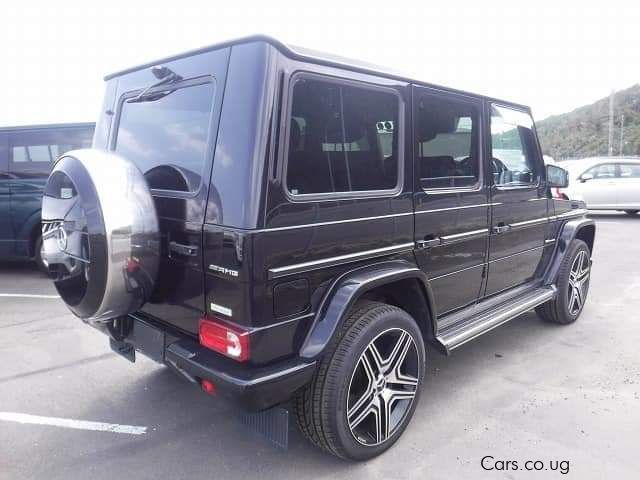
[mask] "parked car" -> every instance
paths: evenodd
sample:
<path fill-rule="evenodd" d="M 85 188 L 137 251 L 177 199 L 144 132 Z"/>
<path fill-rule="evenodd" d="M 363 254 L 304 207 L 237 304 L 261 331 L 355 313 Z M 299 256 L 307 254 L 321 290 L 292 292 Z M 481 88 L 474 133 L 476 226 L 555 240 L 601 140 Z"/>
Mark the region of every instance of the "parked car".
<path fill-rule="evenodd" d="M 566 198 L 584 201 L 588 209 L 609 210 L 623 211 L 630 215 L 636 215 L 640 210 L 640 157 L 595 157 L 581 160 L 564 161 L 560 165 L 568 170 L 570 175 L 570 182 L 568 187 L 558 191 Z"/>
<path fill-rule="evenodd" d="M 33 258 L 41 269 L 46 268 L 41 253 L 42 247 L 40 217 L 43 189 L 55 159 L 67 151 L 91 146 L 94 127 L 94 123 L 81 123 L 0 128 L 0 258 Z"/>
<path fill-rule="evenodd" d="M 134 362 L 137 351 L 167 365 L 190 382 L 249 409 L 265 409 L 290 400 L 300 429 L 312 443 L 339 457 L 362 460 L 382 453 L 398 439 L 414 413 L 426 372 L 425 344 L 430 343 L 446 353 L 535 307 L 544 320 L 562 324 L 573 323 L 581 313 L 588 291 L 595 226 L 578 203 L 551 199 L 550 188 L 567 186 L 565 170 L 544 165 L 529 107 L 428 84 L 341 59 L 289 47 L 271 38 L 258 36 L 232 41 L 106 76 L 106 94 L 92 149 L 70 152 L 57 162 L 46 187 L 43 220 L 46 253 L 58 292 L 74 314 L 109 336 L 112 349 Z"/>

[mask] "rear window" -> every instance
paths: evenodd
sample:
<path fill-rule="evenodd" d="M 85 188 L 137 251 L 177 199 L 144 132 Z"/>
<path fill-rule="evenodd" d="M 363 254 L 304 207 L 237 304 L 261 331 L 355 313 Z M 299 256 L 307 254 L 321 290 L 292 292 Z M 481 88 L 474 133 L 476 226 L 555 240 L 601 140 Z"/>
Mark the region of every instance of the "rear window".
<path fill-rule="evenodd" d="M 115 152 L 137 165 L 144 175 L 152 189 L 185 192 L 196 191 L 200 186 L 203 168 L 207 155 L 211 115 L 215 87 L 213 83 L 205 83 L 197 85 L 187 86 L 172 90 L 150 91 L 141 98 L 135 96 L 125 99 L 122 104 L 116 140 Z"/>

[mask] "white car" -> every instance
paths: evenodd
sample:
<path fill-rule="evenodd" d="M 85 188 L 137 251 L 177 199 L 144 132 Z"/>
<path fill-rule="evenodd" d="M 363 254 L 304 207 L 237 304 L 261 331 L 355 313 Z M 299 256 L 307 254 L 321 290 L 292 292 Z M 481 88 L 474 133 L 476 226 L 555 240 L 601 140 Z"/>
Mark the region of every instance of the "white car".
<path fill-rule="evenodd" d="M 634 215 L 640 211 L 640 158 L 618 157 L 596 157 L 579 160 L 564 161 L 557 164 L 569 172 L 569 186 L 559 191 L 560 195 L 564 198 L 584 201 L 589 209 L 625 211 L 627 214 Z"/>

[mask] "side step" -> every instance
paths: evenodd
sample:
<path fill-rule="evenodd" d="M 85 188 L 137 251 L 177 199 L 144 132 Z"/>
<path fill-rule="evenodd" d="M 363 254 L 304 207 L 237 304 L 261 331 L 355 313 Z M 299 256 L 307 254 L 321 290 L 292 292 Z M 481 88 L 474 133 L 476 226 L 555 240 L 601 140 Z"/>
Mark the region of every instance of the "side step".
<path fill-rule="evenodd" d="M 556 294 L 556 286 L 537 287 L 532 291 L 495 308 L 488 310 L 481 310 L 464 321 L 451 325 L 439 331 L 436 338 L 448 354 L 452 350 L 481 335 L 554 298 Z"/>

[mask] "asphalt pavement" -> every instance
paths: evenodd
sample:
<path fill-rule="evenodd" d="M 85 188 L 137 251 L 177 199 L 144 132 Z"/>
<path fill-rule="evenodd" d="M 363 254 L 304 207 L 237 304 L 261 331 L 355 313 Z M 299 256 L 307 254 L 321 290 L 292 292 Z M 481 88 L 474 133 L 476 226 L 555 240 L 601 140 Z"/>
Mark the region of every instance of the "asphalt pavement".
<path fill-rule="evenodd" d="M 289 450 L 281 450 L 243 426 L 232 408 L 192 387 L 168 369 L 140 356 L 134 365 L 110 351 L 106 337 L 76 320 L 58 298 L 51 282 L 28 263 L 0 263 L 0 479 L 197 479 L 300 478 L 366 480 L 397 478 L 443 479 L 524 478 L 634 479 L 640 477 L 640 352 L 640 218 L 610 213 L 596 215 L 597 235 L 589 297 L 581 318 L 570 327 L 542 323 L 532 311 L 466 345 L 447 357 L 429 350 L 427 381 L 412 423 L 394 447 L 384 455 L 366 463 L 350 463 L 329 456 L 309 445 L 291 425 Z"/>

